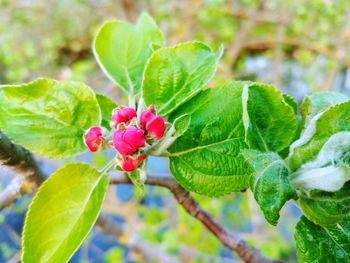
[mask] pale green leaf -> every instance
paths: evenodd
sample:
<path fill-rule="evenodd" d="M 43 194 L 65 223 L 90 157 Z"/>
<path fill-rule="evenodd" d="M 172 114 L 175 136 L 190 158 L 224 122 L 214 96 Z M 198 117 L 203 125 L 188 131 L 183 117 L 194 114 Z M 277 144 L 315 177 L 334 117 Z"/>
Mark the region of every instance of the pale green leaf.
<path fill-rule="evenodd" d="M 175 141 L 178 138 L 187 131 L 191 123 L 191 117 L 189 114 L 185 114 L 176 118 L 173 122 L 170 128 L 166 132 L 162 139 L 153 145 L 153 146 L 149 151 L 148 153 L 152 155 L 159 156 L 168 155 L 167 150 Z"/>
<path fill-rule="evenodd" d="M 100 212 L 105 195 L 109 182 L 109 176 L 105 174 L 103 175 L 92 167 L 86 164 L 68 164 L 50 176 L 47 180 L 40 188 L 33 200 L 26 217 L 23 238 L 23 248 L 22 261 L 25 263 L 46 263 L 67 262 L 74 253 L 79 247 L 92 228 Z"/>
<path fill-rule="evenodd" d="M 130 24 L 123 21 L 111 21 L 107 22 L 101 27 L 96 36 L 93 46 L 95 56 L 99 64 L 108 76 L 123 89 L 133 94 L 137 94 L 141 88 L 142 76 L 146 62 L 153 52 L 153 48 L 163 46 L 165 41 L 161 32 L 152 18 L 148 14 L 143 13 L 135 25 Z"/>
<path fill-rule="evenodd" d="M 40 155 L 51 158 L 61 158 L 70 157 L 84 151 L 86 147 L 83 142 L 83 135 L 85 131 L 92 126 L 100 124 L 101 118 L 101 113 L 94 93 L 89 87 L 84 84 L 79 82 L 65 81 L 60 82 L 46 79 L 39 79 L 27 84 L 4 86 L 0 92 L 0 129 L 15 142 Z"/>
<path fill-rule="evenodd" d="M 350 132 L 340 132 L 331 136 L 323 146 L 315 159 L 304 164 L 296 172 L 291 175 L 291 182 L 294 187 L 306 193 L 314 189 L 326 191 L 336 191 L 343 187 L 346 182 L 350 180 L 350 167 L 344 158 L 346 158 L 350 151 Z"/>
<path fill-rule="evenodd" d="M 333 192 L 339 190 L 346 182 L 350 180 L 350 166 L 342 164 L 340 165 L 331 165 L 323 167 L 310 169 L 302 168 L 298 170 L 292 174 L 290 180 L 293 187 L 303 192 L 308 193 L 313 190 L 321 190 Z"/>
<path fill-rule="evenodd" d="M 313 117 L 317 114 L 336 104 L 344 102 L 350 99 L 349 98 L 349 97 L 343 94 L 336 92 L 318 92 L 311 95 L 307 96 L 306 96 L 300 107 L 300 111 L 303 119 L 304 124 L 307 124 L 312 117 Z"/>
<path fill-rule="evenodd" d="M 136 194 L 141 197 L 142 196 L 143 196 L 145 191 L 144 180 L 143 182 L 141 173 L 144 171 L 137 170 L 133 171 L 128 173 L 127 172 L 128 176 L 135 187 L 136 191 Z"/>
<path fill-rule="evenodd" d="M 171 47 L 163 48 L 156 51 L 152 56 L 146 66 L 144 74 L 144 78 L 142 86 L 143 97 L 146 105 L 154 104 L 159 115 L 163 116 L 167 116 L 173 111 L 194 96 L 203 89 L 208 81 L 212 78 L 215 73 L 220 54 L 219 55 L 214 52 L 206 45 L 200 42 L 188 42 Z"/>
<path fill-rule="evenodd" d="M 288 200 L 297 198 L 296 192 L 291 186 L 288 179 L 289 170 L 285 163 L 278 154 L 272 152 L 264 153 L 254 150 L 242 150 L 242 153 L 246 160 L 250 163 L 253 168 L 254 172 L 251 177 L 250 182 L 250 186 L 256 200 L 264 214 L 265 217 L 268 222 L 273 225 L 277 225 L 279 217 L 280 217 L 279 212 L 284 205 Z"/>
<path fill-rule="evenodd" d="M 172 127 L 174 130 L 173 136 L 175 137 L 179 137 L 180 136 L 184 133 L 186 132 L 189 127 L 191 123 L 191 117 L 189 114 L 185 114 L 181 116 L 180 116 L 173 121 Z"/>
<path fill-rule="evenodd" d="M 102 118 L 101 125 L 107 129 L 110 130 L 111 128 L 109 123 L 110 123 L 111 118 L 113 109 L 117 108 L 118 105 L 108 97 L 102 94 L 96 94 L 96 97 L 99 104 L 101 110 Z"/>
<path fill-rule="evenodd" d="M 309 195 L 300 194 L 299 203 L 304 215 L 310 220 L 317 224 L 324 225 L 328 225 L 337 223 L 345 219 L 350 219 L 350 184 L 348 181 L 341 190 L 334 192 L 317 191 L 317 190 L 312 191 Z"/>
<path fill-rule="evenodd" d="M 345 220 L 335 225 L 324 227 L 316 225 L 311 222 L 304 217 L 302 217 L 296 226 L 295 237 L 298 261 L 301 263 L 326 263 L 330 262 L 335 263 L 341 263 L 350 262 L 350 220 Z"/>
<path fill-rule="evenodd" d="M 344 131 L 350 131 L 350 101 L 347 101 L 328 108 L 326 111 L 319 113 L 312 118 L 300 138 L 291 145 L 290 152 L 288 159 L 290 168 L 293 170 L 297 169 L 303 164 L 311 160 L 315 159 L 317 155 L 323 146 L 332 135 Z"/>

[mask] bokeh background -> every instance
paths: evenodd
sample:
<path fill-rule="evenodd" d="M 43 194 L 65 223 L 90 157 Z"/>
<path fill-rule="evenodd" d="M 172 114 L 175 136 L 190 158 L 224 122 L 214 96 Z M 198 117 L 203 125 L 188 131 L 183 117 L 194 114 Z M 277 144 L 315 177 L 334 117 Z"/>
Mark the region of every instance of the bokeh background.
<path fill-rule="evenodd" d="M 103 21 L 116 18 L 134 22 L 142 11 L 146 11 L 154 17 L 164 33 L 170 46 L 182 41 L 200 40 L 206 42 L 216 50 L 221 43 L 226 47 L 215 78 L 208 85 L 215 86 L 235 79 L 254 80 L 271 84 L 291 95 L 299 102 L 307 93 L 332 90 L 350 94 L 350 2 L 346 0 L 185 0 L 86 0 L 0 0 L 0 84 L 27 82 L 38 77 L 48 77 L 58 79 L 71 79 L 87 82 L 95 91 L 110 95 L 119 105 L 127 101 L 125 95 L 103 75 L 93 57 L 91 45 L 94 34 Z M 109 191 L 103 211 L 103 215 L 123 230 L 115 233 L 96 227 L 70 262 L 156 262 L 135 243 L 148 245 L 148 251 L 163 251 L 183 262 L 240 262 L 236 256 L 223 247 L 213 236 L 178 205 L 167 190 L 154 187 L 146 187 L 146 194 L 142 197 L 135 193 L 132 186 L 112 186 Z M 267 256 L 296 263 L 293 229 L 301 213 L 291 201 L 281 210 L 281 219 L 277 227 L 268 226 L 249 191 L 248 191 L 215 199 L 194 195 L 201 205 L 209 211 L 226 227 L 245 238 Z M 24 196 L 12 206 L 0 212 L 0 262 L 18 262 L 21 254 L 20 238 L 26 210 L 32 196 Z M 98 168 L 111 156 L 109 152 L 101 154 L 84 154 L 72 160 L 50 160 L 36 157 L 45 173 L 49 175 L 64 163 L 74 161 L 92 162 Z M 169 173 L 166 159 L 152 157 L 147 166 L 150 173 L 163 174 Z M 16 176 L 9 170 L 0 168 L 0 191 Z"/>

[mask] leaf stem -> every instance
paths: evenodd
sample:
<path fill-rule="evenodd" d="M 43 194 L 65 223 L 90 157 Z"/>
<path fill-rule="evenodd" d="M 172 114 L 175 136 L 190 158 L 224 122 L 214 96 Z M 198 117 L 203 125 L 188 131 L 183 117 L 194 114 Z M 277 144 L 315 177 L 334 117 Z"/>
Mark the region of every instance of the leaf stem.
<path fill-rule="evenodd" d="M 129 95 L 129 99 L 128 101 L 129 107 L 135 108 L 136 104 L 135 96 L 134 96 L 133 92 L 130 92 Z"/>
<path fill-rule="evenodd" d="M 103 167 L 100 171 L 101 175 L 106 174 L 114 167 L 115 163 L 115 158 L 114 158 L 106 164 L 107 165 Z"/>
<path fill-rule="evenodd" d="M 141 95 L 138 102 L 137 109 L 137 116 L 139 122 L 140 118 L 141 114 L 144 109 L 145 105 L 142 95 Z"/>

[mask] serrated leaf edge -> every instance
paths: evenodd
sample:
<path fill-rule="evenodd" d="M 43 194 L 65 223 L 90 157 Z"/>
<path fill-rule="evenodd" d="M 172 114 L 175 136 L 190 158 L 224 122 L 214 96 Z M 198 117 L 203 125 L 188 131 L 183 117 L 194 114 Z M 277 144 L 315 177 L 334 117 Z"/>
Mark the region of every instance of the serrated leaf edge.
<path fill-rule="evenodd" d="M 6 85 L 5 85 L 1 88 L 12 88 L 32 85 L 34 83 L 41 81 L 49 81 L 53 83 L 53 85 L 55 85 L 61 83 L 76 83 L 84 86 L 88 89 L 91 94 L 95 99 L 96 105 L 99 110 L 99 117 L 98 123 L 102 123 L 102 112 L 98 103 L 95 92 L 87 85 L 85 83 L 77 81 L 70 80 L 60 81 L 54 79 L 46 78 L 39 78 L 30 82 L 22 84 Z M 36 150 L 33 150 L 29 149 L 28 150 L 41 156 L 46 157 L 52 159 L 56 159 L 67 158 L 75 156 L 84 152 L 88 149 L 87 148 L 82 150 L 81 150 L 73 154 L 66 155 L 64 154 L 58 154 L 54 156 L 50 154 L 45 153 L 45 151 L 41 151 L 40 149 Z M 14 139 L 9 135 L 7 133 L 7 129 L 3 127 L 0 127 L 1 129 L 6 135 L 9 139 L 13 141 L 17 144 L 17 143 L 15 139 Z M 27 149 L 27 148 L 24 146 L 20 144 L 18 144 L 25 148 Z M 0 90 L 0 96 L 1 94 L 2 90 Z"/>
<path fill-rule="evenodd" d="M 195 93 L 191 94 L 183 101 L 174 108 L 173 108 L 162 114 L 162 116 L 167 116 L 172 112 L 188 101 L 195 96 L 200 92 L 206 89 L 206 86 L 209 81 L 215 76 L 217 70 L 218 64 L 223 52 L 223 45 L 220 46 L 219 50 L 216 54 L 210 46 L 201 41 L 187 41 L 189 42 L 184 42 L 174 45 L 170 47 L 162 47 L 156 50 L 149 58 L 146 63 L 142 77 L 141 86 L 141 95 L 143 98 L 145 74 L 150 63 L 154 56 L 155 56 L 160 52 L 167 49 L 168 50 L 174 50 L 182 46 L 190 45 L 194 44 L 198 44 L 205 47 L 206 48 L 211 52 L 216 55 L 216 59 L 215 68 L 212 73 L 209 77 L 208 81 L 199 88 Z M 173 96 L 172 98 L 167 101 L 170 101 L 175 97 Z"/>

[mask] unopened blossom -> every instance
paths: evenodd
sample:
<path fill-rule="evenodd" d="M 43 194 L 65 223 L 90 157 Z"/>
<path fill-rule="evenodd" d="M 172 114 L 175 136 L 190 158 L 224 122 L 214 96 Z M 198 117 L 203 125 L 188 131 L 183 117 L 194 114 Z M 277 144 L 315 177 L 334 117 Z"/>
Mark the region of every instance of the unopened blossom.
<path fill-rule="evenodd" d="M 129 127 L 124 130 L 118 130 L 114 131 L 113 138 L 113 145 L 118 152 L 123 156 L 130 155 L 137 151 L 137 150 L 145 144 L 145 139 L 144 132 L 140 129 L 133 126 L 132 126 L 130 127 Z"/>
<path fill-rule="evenodd" d="M 155 116 L 155 117 L 150 120 L 150 121 L 146 123 L 145 128 L 148 133 L 149 134 L 154 137 L 158 139 L 162 138 L 164 134 L 166 127 L 165 122 L 163 118 L 159 116 Z"/>
<path fill-rule="evenodd" d="M 165 122 L 163 118 L 154 114 L 154 107 L 152 104 L 148 109 L 142 112 L 140 119 L 140 123 L 142 127 L 146 130 L 149 135 L 158 139 L 162 138 L 164 134 L 166 127 Z"/>
<path fill-rule="evenodd" d="M 130 107 L 121 107 L 123 108 L 118 108 L 113 111 L 110 123 L 110 126 L 113 128 L 117 128 L 118 124 L 124 123 L 125 124 L 129 124 L 130 121 L 137 116 L 135 109 Z"/>
<path fill-rule="evenodd" d="M 147 156 L 146 154 L 142 154 L 142 155 L 136 157 L 128 156 L 124 157 L 124 158 L 121 163 L 121 167 L 123 171 L 130 172 L 136 170 L 146 158 Z"/>
<path fill-rule="evenodd" d="M 148 122 L 155 117 L 154 111 L 154 107 L 152 104 L 148 109 L 142 112 L 140 118 L 140 123 L 142 126 L 146 125 L 147 121 Z"/>
<path fill-rule="evenodd" d="M 91 152 L 95 152 L 99 150 L 101 147 L 105 139 L 105 133 L 106 133 L 104 128 L 98 126 L 92 127 L 84 133 L 84 142 Z"/>

